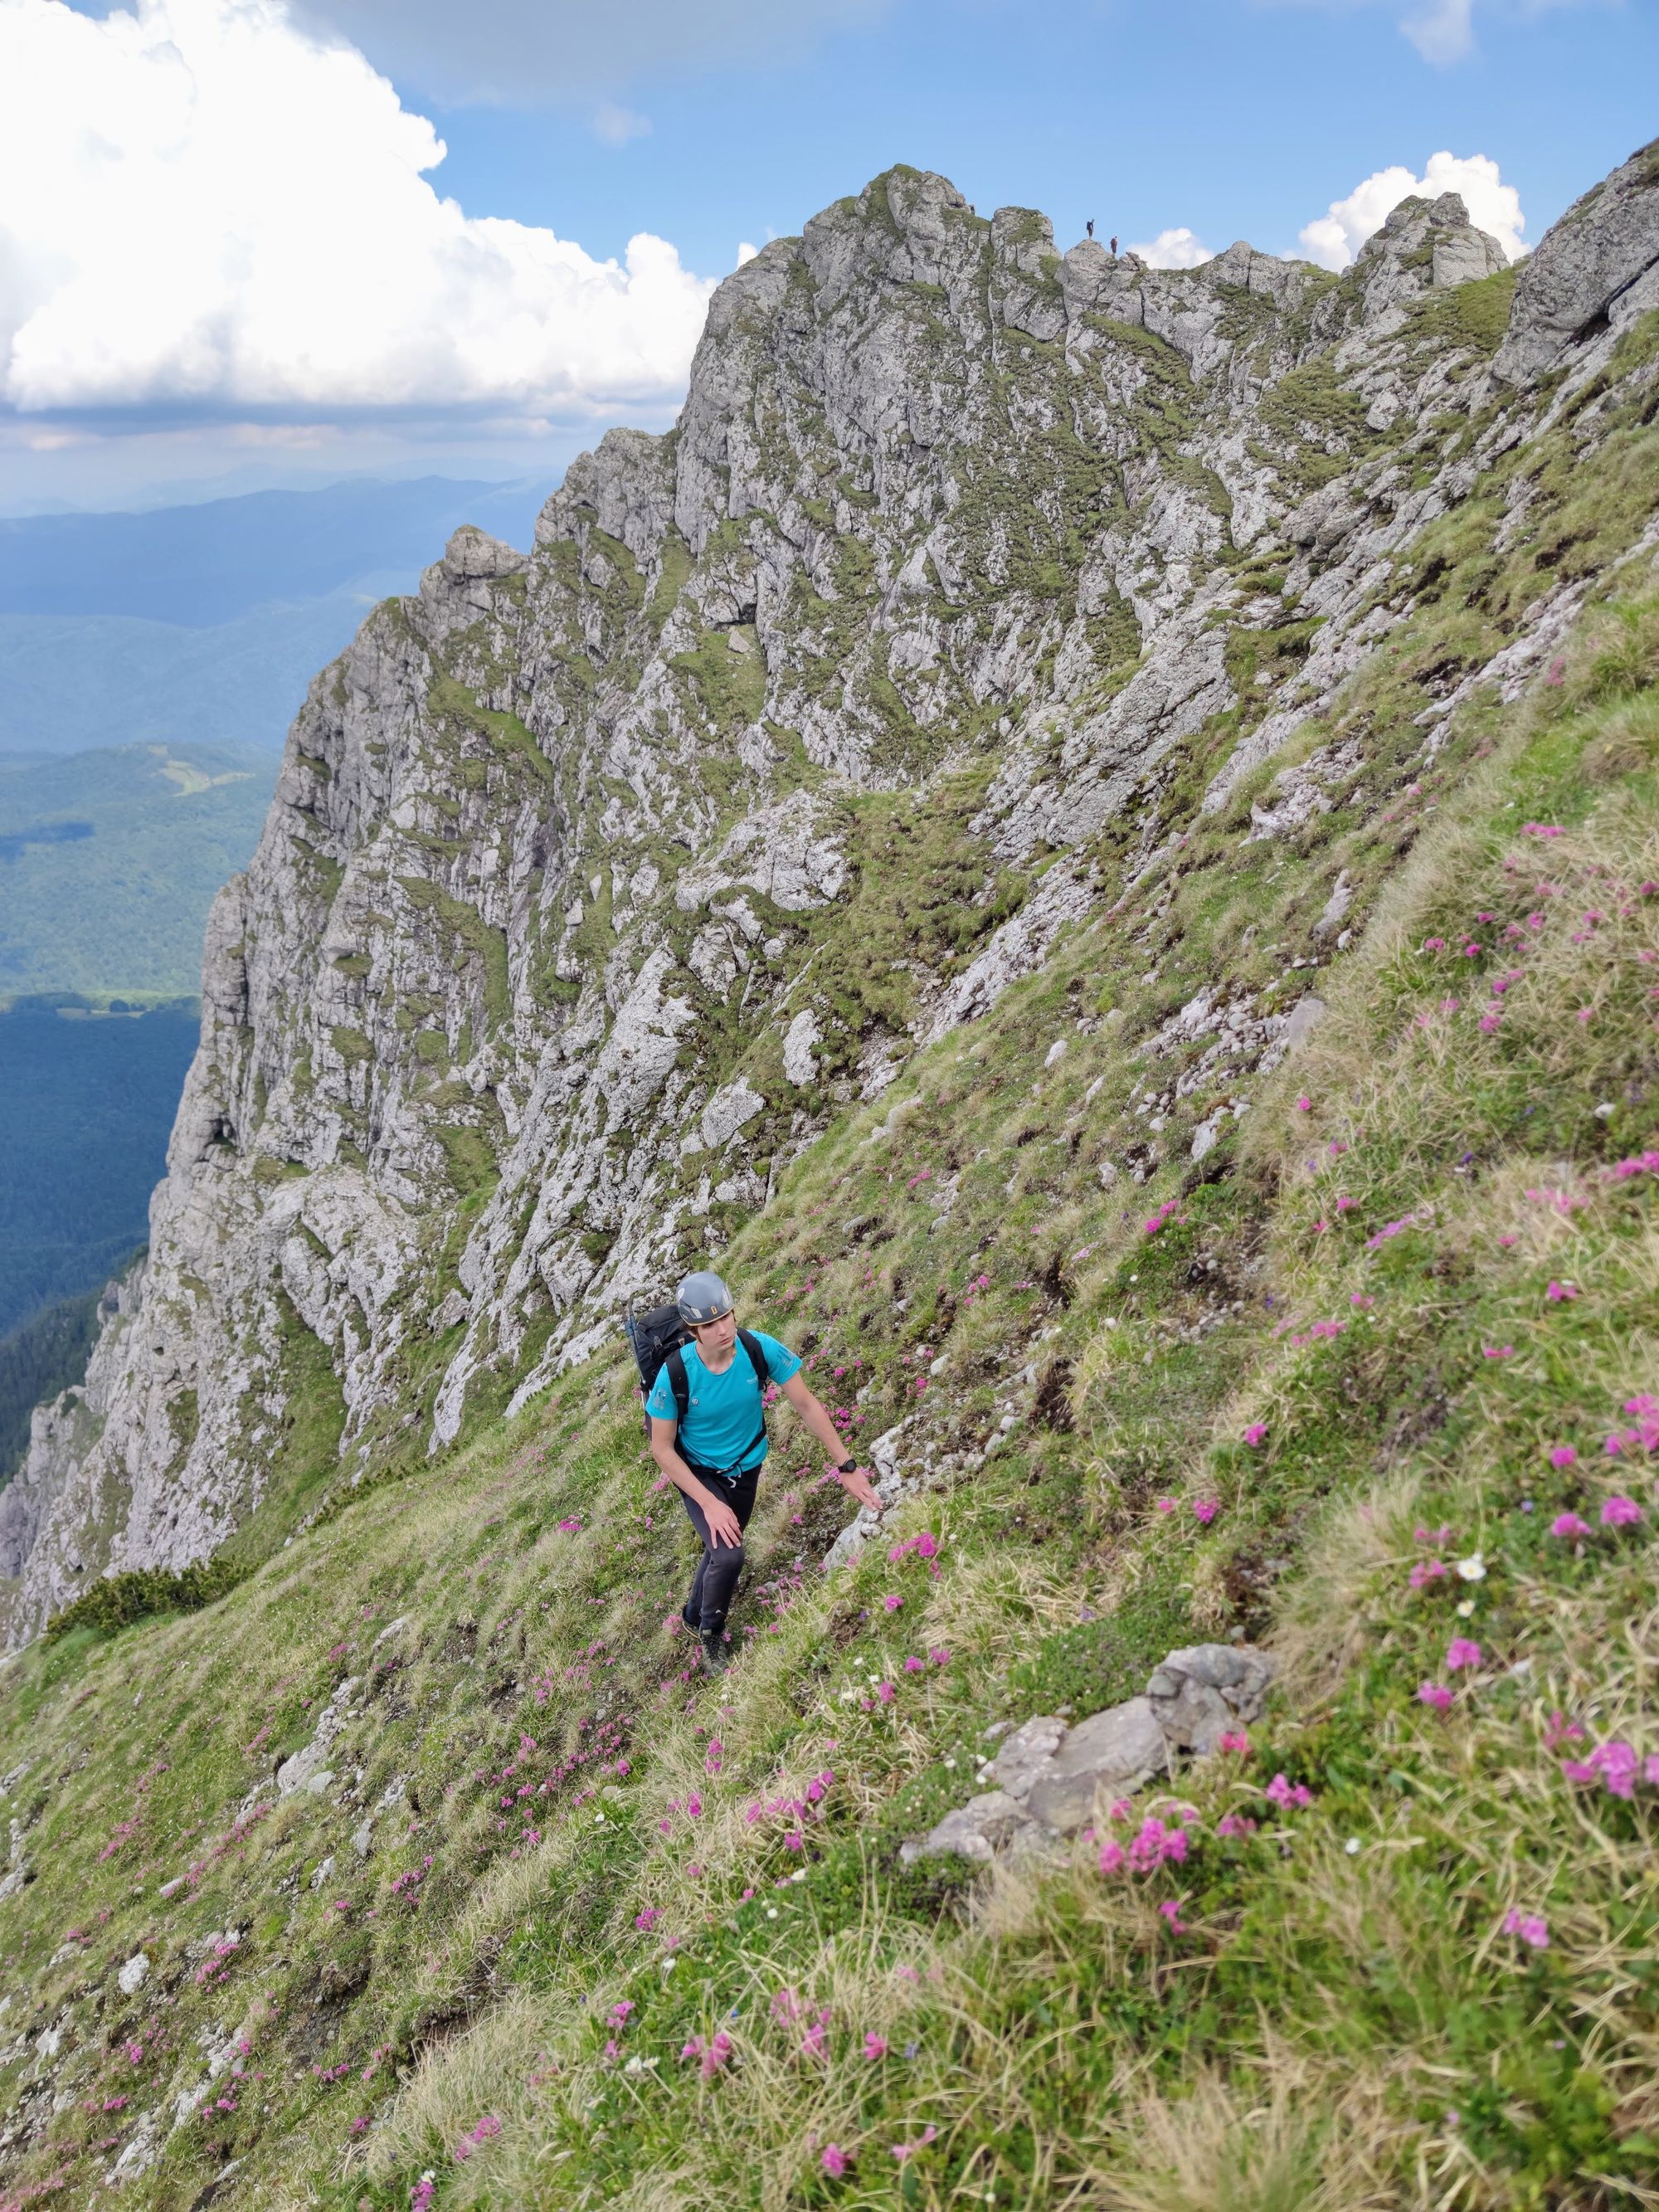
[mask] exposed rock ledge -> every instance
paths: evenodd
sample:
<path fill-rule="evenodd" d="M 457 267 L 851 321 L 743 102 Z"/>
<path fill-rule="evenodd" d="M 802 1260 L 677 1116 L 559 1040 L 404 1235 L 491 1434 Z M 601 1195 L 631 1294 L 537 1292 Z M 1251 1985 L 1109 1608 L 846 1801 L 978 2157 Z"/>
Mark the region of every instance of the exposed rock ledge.
<path fill-rule="evenodd" d="M 1218 1750 L 1223 1735 L 1260 1717 L 1275 1669 L 1272 1655 L 1252 1647 L 1209 1644 L 1172 1651 L 1152 1674 L 1144 1694 L 1088 1717 L 1073 1726 L 1056 1716 L 1035 1716 L 1005 1737 L 991 1765 L 997 1786 L 946 1814 L 925 1838 L 905 1843 L 900 1855 L 907 1864 L 930 1855 L 956 1855 L 987 1865 L 1000 1853 L 1030 1854 L 1079 1832 L 1096 1813 L 1097 1801 L 1128 1796 L 1160 1775 L 1171 1776 L 1182 1757 L 1206 1757 Z"/>

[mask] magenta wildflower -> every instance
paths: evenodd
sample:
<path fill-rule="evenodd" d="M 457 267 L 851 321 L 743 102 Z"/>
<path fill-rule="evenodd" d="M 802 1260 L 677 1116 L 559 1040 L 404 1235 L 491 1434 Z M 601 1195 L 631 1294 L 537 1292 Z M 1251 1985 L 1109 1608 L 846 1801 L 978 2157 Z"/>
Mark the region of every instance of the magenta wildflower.
<path fill-rule="evenodd" d="M 866 2032 L 864 2039 L 864 2057 L 870 2061 L 877 2061 L 887 2056 L 889 2046 L 886 2039 L 872 2032 Z"/>
<path fill-rule="evenodd" d="M 1614 1494 L 1606 1500 L 1601 1508 L 1600 1517 L 1602 1525 L 1608 1527 L 1627 1526 L 1641 1522 L 1644 1517 L 1643 1510 L 1634 1500 L 1622 1494 Z"/>
<path fill-rule="evenodd" d="M 1516 1936 L 1534 1949 L 1541 1950 L 1548 1948 L 1550 1940 L 1547 1923 L 1541 1916 L 1523 1914 L 1516 1908 L 1510 1908 L 1502 1925 L 1505 1934 Z"/>
<path fill-rule="evenodd" d="M 1167 1899 L 1160 1902 L 1157 1909 L 1158 1913 L 1167 1920 L 1172 1931 L 1176 1934 L 1186 1932 L 1186 1924 L 1180 1919 L 1178 1900 Z"/>
<path fill-rule="evenodd" d="M 1445 1662 L 1446 1672 L 1450 1673 L 1477 1668 L 1482 1663 L 1482 1651 L 1478 1643 L 1458 1636 L 1453 1638 L 1449 1646 Z"/>
<path fill-rule="evenodd" d="M 1258 1421 L 1249 1424 L 1243 1431 L 1243 1440 L 1252 1447 L 1260 1445 L 1268 1432 L 1267 1423 Z"/>
<path fill-rule="evenodd" d="M 1160 1497 L 1154 1501 L 1156 1510 L 1161 1514 L 1169 1515 L 1176 1510 L 1176 1500 L 1169 1497 Z"/>
<path fill-rule="evenodd" d="M 1216 1832 L 1218 1837 L 1229 1838 L 1243 1838 L 1256 1832 L 1258 1823 L 1251 1817 L 1236 1813 L 1229 1813 L 1217 1823 Z"/>
<path fill-rule="evenodd" d="M 848 2167 L 849 2160 L 847 2153 L 837 2144 L 832 2142 L 825 2145 L 821 2154 L 821 2162 L 823 2168 L 832 2178 L 839 2179 L 844 2176 Z"/>
<path fill-rule="evenodd" d="M 1504 1359 L 1514 1356 L 1514 1346 L 1508 1345 L 1496 1347 L 1483 1347 L 1483 1357 L 1488 1359 L 1498 1360 Z"/>
<path fill-rule="evenodd" d="M 1291 1785 L 1286 1776 L 1280 1771 L 1267 1786 L 1264 1793 L 1268 1801 L 1282 1810 L 1304 1808 L 1313 1803 L 1312 1794 L 1305 1784 Z"/>
<path fill-rule="evenodd" d="M 890 1681 L 884 1680 L 877 1684 L 877 1696 L 883 1704 L 890 1704 L 896 1701 L 896 1692 L 895 1685 Z"/>
<path fill-rule="evenodd" d="M 1409 1572 L 1408 1580 L 1412 1589 L 1421 1589 L 1430 1582 L 1444 1577 L 1449 1572 L 1443 1563 L 1437 1559 L 1415 1563 Z"/>
<path fill-rule="evenodd" d="M 1218 1740 L 1218 1749 L 1224 1753 L 1242 1754 L 1248 1753 L 1250 1747 L 1249 1735 L 1243 1729 L 1224 1732 Z"/>
<path fill-rule="evenodd" d="M 1552 1522 L 1549 1534 L 1561 1540 L 1576 1540 L 1589 1537 L 1592 1532 L 1589 1525 L 1577 1513 L 1563 1512 Z"/>
<path fill-rule="evenodd" d="M 1548 1455 L 1549 1463 L 1555 1468 L 1563 1469 L 1574 1466 L 1578 1459 L 1576 1449 L 1569 1445 L 1561 1445 L 1552 1449 Z"/>
<path fill-rule="evenodd" d="M 1436 1711 L 1443 1712 L 1450 1708 L 1454 1701 L 1454 1693 L 1450 1688 L 1439 1683 L 1425 1680 L 1420 1684 L 1417 1694 L 1418 1701 Z"/>
<path fill-rule="evenodd" d="M 1546 1295 L 1547 1300 L 1553 1304 L 1576 1299 L 1579 1294 L 1577 1285 L 1552 1279 L 1547 1285 Z"/>
<path fill-rule="evenodd" d="M 1220 1509 L 1219 1500 L 1207 1498 L 1194 1501 L 1193 1507 L 1194 1516 L 1203 1525 L 1207 1526 L 1213 1521 Z"/>
<path fill-rule="evenodd" d="M 924 1671 L 925 1662 L 917 1656 L 907 1656 L 903 1662 L 903 1670 L 909 1674 Z"/>
<path fill-rule="evenodd" d="M 916 2141 L 891 2146 L 891 2155 L 902 2165 L 936 2139 L 938 2132 L 936 2126 L 930 2124 L 925 2128 L 921 2136 Z"/>

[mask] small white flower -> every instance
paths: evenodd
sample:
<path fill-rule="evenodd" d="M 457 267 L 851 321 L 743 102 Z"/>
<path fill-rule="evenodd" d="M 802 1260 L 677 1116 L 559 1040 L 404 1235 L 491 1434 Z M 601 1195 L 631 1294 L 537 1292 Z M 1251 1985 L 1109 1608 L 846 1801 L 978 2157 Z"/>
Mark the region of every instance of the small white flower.
<path fill-rule="evenodd" d="M 1344 1847 L 1346 1855 L 1352 1856 L 1358 1855 L 1362 1848 L 1361 1839 L 1351 1837 L 1346 1843 Z"/>
<path fill-rule="evenodd" d="M 767 1907 L 766 1917 L 769 1919 L 775 1919 L 778 1917 L 778 1909 L 775 1906 Z"/>
<path fill-rule="evenodd" d="M 671 1954 L 661 1961 L 661 1971 L 665 1975 L 672 1971 L 678 1963 L 678 1957 Z"/>
<path fill-rule="evenodd" d="M 1484 1580 L 1486 1576 L 1486 1568 L 1482 1553 L 1477 1551 L 1468 1557 L 1455 1562 L 1457 1576 L 1466 1582 L 1474 1583 Z"/>
<path fill-rule="evenodd" d="M 1455 1610 L 1458 1618 L 1468 1620 L 1472 1617 L 1475 1610 L 1475 1601 L 1472 1599 L 1466 1599 L 1458 1604 Z"/>
<path fill-rule="evenodd" d="M 954 1758 L 947 1757 L 943 1763 L 946 1769 L 954 1771 L 957 1763 Z"/>
<path fill-rule="evenodd" d="M 605 1818 L 602 1812 L 594 1815 L 595 1825 L 604 1825 Z"/>
<path fill-rule="evenodd" d="M 788 1879 L 793 1882 L 798 1883 L 805 1881 L 806 1877 L 805 1869 L 797 1869 L 792 1873 Z"/>

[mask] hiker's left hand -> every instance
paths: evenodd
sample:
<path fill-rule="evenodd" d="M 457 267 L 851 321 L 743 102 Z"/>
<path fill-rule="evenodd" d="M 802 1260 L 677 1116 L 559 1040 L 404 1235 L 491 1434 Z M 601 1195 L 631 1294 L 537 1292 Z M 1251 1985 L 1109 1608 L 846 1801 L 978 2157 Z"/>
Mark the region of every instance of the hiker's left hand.
<path fill-rule="evenodd" d="M 883 1503 L 866 1468 L 860 1468 L 840 1478 L 843 1487 L 867 1510 L 878 1517 L 884 1511 Z"/>

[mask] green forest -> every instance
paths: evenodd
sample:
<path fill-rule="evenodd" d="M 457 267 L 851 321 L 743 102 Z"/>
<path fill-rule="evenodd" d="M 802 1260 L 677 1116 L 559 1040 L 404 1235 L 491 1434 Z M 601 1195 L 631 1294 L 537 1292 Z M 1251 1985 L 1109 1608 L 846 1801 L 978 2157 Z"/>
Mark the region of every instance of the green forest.
<path fill-rule="evenodd" d="M 25 1004 L 0 1017 L 0 1482 L 9 1478 L 27 1434 L 27 1408 L 43 1394 L 75 1379 L 83 1369 L 97 1294 L 146 1240 L 149 1194 L 164 1169 L 167 1140 L 198 1032 L 195 1005 L 183 1000 L 140 1016 Z"/>

